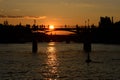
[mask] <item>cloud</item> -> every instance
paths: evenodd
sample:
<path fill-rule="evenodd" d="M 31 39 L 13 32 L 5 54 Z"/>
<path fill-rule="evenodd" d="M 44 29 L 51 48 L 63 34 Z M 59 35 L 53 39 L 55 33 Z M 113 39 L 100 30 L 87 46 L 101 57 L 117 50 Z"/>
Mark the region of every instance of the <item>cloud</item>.
<path fill-rule="evenodd" d="M 25 19 L 46 19 L 48 17 L 46 16 L 24 16 Z"/>
<path fill-rule="evenodd" d="M 25 18 L 22 16 L 18 16 L 6 15 L 0 15 L 0 18 Z"/>
<path fill-rule="evenodd" d="M 46 19 L 48 17 L 46 16 L 18 16 L 6 15 L 0 15 L 0 18 L 17 18 L 30 19 Z"/>
<path fill-rule="evenodd" d="M 48 17 L 46 16 L 43 16 L 39 17 L 39 19 L 46 19 Z"/>

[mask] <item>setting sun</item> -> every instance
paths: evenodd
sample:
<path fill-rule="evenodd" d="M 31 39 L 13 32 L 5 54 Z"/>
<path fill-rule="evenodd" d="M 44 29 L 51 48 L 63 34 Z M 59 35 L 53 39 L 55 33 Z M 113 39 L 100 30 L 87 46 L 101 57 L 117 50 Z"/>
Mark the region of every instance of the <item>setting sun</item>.
<path fill-rule="evenodd" d="M 49 28 L 51 30 L 55 29 L 54 28 L 54 25 L 50 25 Z"/>

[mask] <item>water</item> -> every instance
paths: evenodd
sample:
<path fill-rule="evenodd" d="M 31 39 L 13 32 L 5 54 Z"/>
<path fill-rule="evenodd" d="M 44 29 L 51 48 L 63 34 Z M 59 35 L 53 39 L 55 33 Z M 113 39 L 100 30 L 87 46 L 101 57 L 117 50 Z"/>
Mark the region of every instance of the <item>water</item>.
<path fill-rule="evenodd" d="M 87 55 L 83 50 L 83 45 L 81 44 L 73 43 L 69 44 L 61 43 L 56 43 L 53 42 L 49 43 L 39 43 L 38 46 L 38 53 L 36 54 L 32 53 L 32 48 L 31 43 L 21 44 L 0 44 L 0 80 L 120 80 L 120 45 L 110 45 L 96 44 L 92 44 L 92 51 L 90 54 L 92 62 L 88 64 L 85 61 L 87 57 Z"/>

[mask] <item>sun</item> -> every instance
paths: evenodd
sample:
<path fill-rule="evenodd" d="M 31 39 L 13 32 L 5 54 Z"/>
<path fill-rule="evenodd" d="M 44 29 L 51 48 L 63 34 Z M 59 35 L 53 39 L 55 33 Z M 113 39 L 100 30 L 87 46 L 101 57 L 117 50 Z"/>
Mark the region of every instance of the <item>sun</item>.
<path fill-rule="evenodd" d="M 50 25 L 49 28 L 51 30 L 55 29 L 54 28 L 54 25 Z"/>

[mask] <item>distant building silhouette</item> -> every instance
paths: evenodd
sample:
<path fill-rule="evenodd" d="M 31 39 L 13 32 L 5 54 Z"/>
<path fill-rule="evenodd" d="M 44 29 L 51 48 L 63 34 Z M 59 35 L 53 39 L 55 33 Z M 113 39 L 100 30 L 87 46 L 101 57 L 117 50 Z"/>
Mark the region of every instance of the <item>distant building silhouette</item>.
<path fill-rule="evenodd" d="M 104 17 L 100 17 L 99 27 L 103 28 L 107 27 L 105 28 L 112 26 L 113 22 L 113 16 L 111 21 L 110 17 L 106 17 L 108 16 Z"/>

